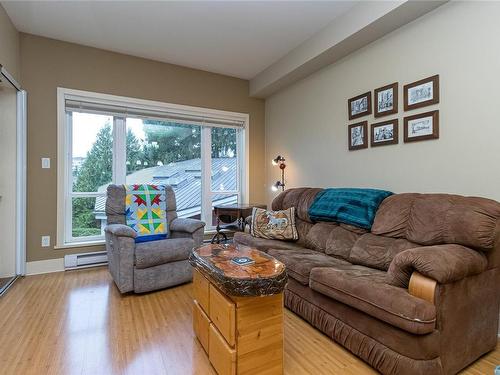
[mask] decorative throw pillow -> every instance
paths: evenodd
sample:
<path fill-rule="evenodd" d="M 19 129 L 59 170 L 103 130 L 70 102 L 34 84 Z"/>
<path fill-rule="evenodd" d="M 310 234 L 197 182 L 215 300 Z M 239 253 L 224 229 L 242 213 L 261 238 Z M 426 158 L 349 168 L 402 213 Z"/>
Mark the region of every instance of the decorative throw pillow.
<path fill-rule="evenodd" d="M 165 239 L 167 238 L 166 198 L 165 185 L 143 185 L 124 185 L 126 191 L 125 202 L 126 211 L 125 213 L 127 225 L 137 232 L 137 236 L 134 242 L 144 242 Z"/>
<path fill-rule="evenodd" d="M 254 207 L 252 215 L 251 236 L 267 239 L 288 240 L 298 240 L 298 234 L 295 223 L 295 207 L 292 207 L 286 210 L 278 211 L 270 211 L 260 208 Z"/>

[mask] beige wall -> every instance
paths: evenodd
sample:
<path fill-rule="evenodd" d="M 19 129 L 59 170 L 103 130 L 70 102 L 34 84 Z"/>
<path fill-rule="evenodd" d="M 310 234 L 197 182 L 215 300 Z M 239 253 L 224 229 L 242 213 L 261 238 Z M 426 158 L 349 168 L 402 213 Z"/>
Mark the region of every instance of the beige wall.
<path fill-rule="evenodd" d="M 57 140 L 56 101 L 56 88 L 61 87 L 188 105 L 248 113 L 250 118 L 250 201 L 261 201 L 265 199 L 264 186 L 264 101 L 248 97 L 248 81 L 206 72 L 129 56 L 25 34 L 21 34 L 21 61 L 23 85 L 28 92 L 28 214 L 27 261 L 33 261 L 64 257 L 65 253 L 97 250 L 101 247 L 65 250 L 42 248 L 40 244 L 42 235 L 50 235 L 52 244 L 56 238 Z M 40 157 L 50 157 L 52 169 L 41 169 Z"/>
<path fill-rule="evenodd" d="M 266 162 L 279 153 L 287 158 L 287 187 L 307 186 L 330 187 L 339 186 L 384 188 L 399 192 L 447 192 L 485 196 L 500 200 L 500 124 L 499 109 L 500 95 L 499 84 L 500 50 L 498 46 L 500 3 L 451 2 L 360 50 L 342 60 L 275 94 L 266 101 Z M 347 148 L 347 125 L 356 121 L 348 122 L 347 105 L 348 98 L 396 81 L 399 81 L 400 101 L 399 115 L 384 118 L 399 117 L 399 144 L 349 152 Z M 404 113 L 402 106 L 402 85 L 436 74 L 440 74 L 441 104 Z M 403 144 L 402 117 L 434 109 L 440 109 L 440 140 Z M 268 187 L 279 178 L 279 170 L 268 167 L 267 172 Z M 370 116 L 361 119 L 373 124 L 374 118 Z M 268 190 L 268 201 L 275 195 Z"/>
<path fill-rule="evenodd" d="M 20 62 L 19 39 L 19 34 L 2 6 L 0 4 L 0 64 L 3 65 L 16 80 L 20 81 Z"/>

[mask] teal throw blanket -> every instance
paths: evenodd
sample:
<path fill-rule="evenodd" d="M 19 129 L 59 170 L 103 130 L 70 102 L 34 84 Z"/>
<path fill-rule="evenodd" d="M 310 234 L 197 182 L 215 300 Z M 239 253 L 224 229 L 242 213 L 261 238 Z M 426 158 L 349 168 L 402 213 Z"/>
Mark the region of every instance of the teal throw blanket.
<path fill-rule="evenodd" d="M 318 193 L 308 211 L 310 218 L 314 221 L 322 221 L 337 222 L 351 225 L 366 229 L 371 229 L 378 207 L 384 199 L 393 194 L 392 192 L 375 189 L 351 188 L 329 188 Z"/>

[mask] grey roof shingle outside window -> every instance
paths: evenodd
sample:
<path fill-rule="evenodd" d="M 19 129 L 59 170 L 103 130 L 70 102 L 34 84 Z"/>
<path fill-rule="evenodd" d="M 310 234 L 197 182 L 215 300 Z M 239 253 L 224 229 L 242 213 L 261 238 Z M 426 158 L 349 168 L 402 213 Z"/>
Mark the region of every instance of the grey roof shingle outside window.
<path fill-rule="evenodd" d="M 166 165 L 147 168 L 132 173 L 126 177 L 126 184 L 167 184 L 172 186 L 176 195 L 178 217 L 192 217 L 201 213 L 201 158 L 187 160 Z M 232 158 L 212 158 L 212 191 L 215 192 L 218 190 L 233 191 L 237 189 L 237 157 Z M 105 207 L 106 197 L 97 197 L 94 209 L 94 213 L 97 219 L 101 220 L 106 218 Z M 213 197 L 213 204 L 237 203 L 237 195 L 230 195 L 215 194 Z M 106 191 L 107 185 L 104 185 L 98 188 L 99 192 Z"/>

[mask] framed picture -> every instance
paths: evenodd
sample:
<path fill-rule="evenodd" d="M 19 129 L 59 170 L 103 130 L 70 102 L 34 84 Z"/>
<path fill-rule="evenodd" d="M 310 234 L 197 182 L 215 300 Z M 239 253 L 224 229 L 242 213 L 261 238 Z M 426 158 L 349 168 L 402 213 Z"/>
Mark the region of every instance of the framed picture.
<path fill-rule="evenodd" d="M 404 110 L 406 111 L 439 103 L 439 75 L 435 75 L 404 86 Z"/>
<path fill-rule="evenodd" d="M 372 113 L 371 98 L 371 91 L 366 93 L 362 94 L 348 100 L 348 106 L 349 120 L 368 115 Z"/>
<path fill-rule="evenodd" d="M 374 94 L 375 107 L 374 114 L 375 117 L 380 117 L 392 114 L 398 113 L 398 84 L 396 81 L 395 83 L 382 87 L 375 89 Z"/>
<path fill-rule="evenodd" d="M 404 119 L 404 142 L 409 142 L 425 140 L 430 139 L 435 139 L 439 138 L 439 110 L 428 112 L 406 117 Z"/>
<path fill-rule="evenodd" d="M 398 144 L 398 119 L 395 119 L 382 122 L 371 124 L 371 147 L 393 144 Z"/>
<path fill-rule="evenodd" d="M 368 121 L 358 123 L 349 125 L 348 128 L 348 134 L 349 150 L 356 150 L 366 148 L 368 147 Z"/>

